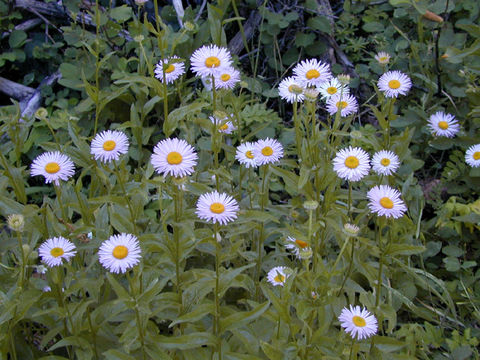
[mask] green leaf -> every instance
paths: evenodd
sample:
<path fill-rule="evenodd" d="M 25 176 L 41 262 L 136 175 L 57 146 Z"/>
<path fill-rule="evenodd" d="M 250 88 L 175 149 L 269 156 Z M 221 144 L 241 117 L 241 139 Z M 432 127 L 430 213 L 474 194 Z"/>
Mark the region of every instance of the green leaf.
<path fill-rule="evenodd" d="M 295 45 L 298 47 L 306 47 L 311 45 L 315 40 L 315 35 L 311 33 L 306 34 L 297 32 L 295 35 Z"/>
<path fill-rule="evenodd" d="M 171 328 L 176 325 L 180 323 L 189 322 L 193 323 L 201 319 L 205 316 L 211 313 L 213 314 L 214 310 L 214 304 L 212 303 L 207 303 L 205 304 L 197 305 L 194 310 L 186 314 L 182 315 L 172 322 L 169 326 L 169 328 Z"/>
<path fill-rule="evenodd" d="M 363 30 L 367 32 L 381 32 L 384 30 L 384 26 L 382 23 L 376 22 L 371 22 L 364 24 L 362 27 Z"/>
<path fill-rule="evenodd" d="M 456 272 L 461 269 L 460 268 L 461 266 L 459 261 L 458 258 L 454 257 L 447 257 L 442 259 L 443 263 L 444 262 L 446 270 L 452 272 Z"/>
<path fill-rule="evenodd" d="M 273 346 L 263 341 L 260 341 L 260 344 L 263 351 L 268 358 L 268 359 L 273 360 L 283 360 L 284 358 L 283 350 Z"/>
<path fill-rule="evenodd" d="M 315 17 L 311 18 L 307 21 L 307 26 L 310 28 L 329 34 L 331 34 L 332 30 L 332 27 L 329 20 L 324 16 L 320 15 Z"/>
<path fill-rule="evenodd" d="M 120 23 L 122 23 L 126 21 L 132 17 L 132 8 L 126 5 L 121 5 L 123 6 L 116 7 L 110 10 L 110 14 L 111 18 L 112 18 Z"/>
<path fill-rule="evenodd" d="M 168 115 L 168 119 L 163 125 L 163 130 L 166 136 L 169 137 L 177 127 L 181 120 L 183 120 L 190 116 L 200 112 L 205 107 L 209 105 L 207 102 L 195 102 L 191 104 L 183 106 L 174 110 Z"/>
<path fill-rule="evenodd" d="M 448 256 L 455 257 L 459 257 L 463 255 L 464 253 L 464 251 L 460 248 L 454 245 L 447 245 L 449 246 L 445 246 L 442 250 L 442 254 L 443 253 Z"/>
<path fill-rule="evenodd" d="M 24 31 L 20 30 L 13 30 L 9 38 L 9 44 L 11 48 L 18 48 L 22 46 L 25 42 L 27 38 L 27 34 Z"/>
<path fill-rule="evenodd" d="M 136 358 L 134 357 L 119 351 L 117 350 L 111 349 L 101 354 L 103 354 L 105 356 L 106 360 L 135 360 Z"/>
<path fill-rule="evenodd" d="M 255 308 L 250 311 L 240 312 L 235 313 L 221 320 L 220 325 L 222 331 L 229 331 L 248 324 L 259 317 L 269 308 L 270 302 L 266 301 L 265 303 L 259 305 Z"/>
<path fill-rule="evenodd" d="M 453 359 L 457 360 L 461 360 L 470 359 L 473 354 L 472 349 L 467 345 L 463 345 L 453 350 L 451 354 Z"/>
<path fill-rule="evenodd" d="M 412 255 L 419 254 L 425 251 L 426 248 L 424 246 L 420 246 L 401 244 L 392 244 L 387 248 L 385 253 L 392 256 L 399 255 Z"/>
<path fill-rule="evenodd" d="M 206 345 L 216 345 L 217 343 L 216 337 L 210 333 L 200 332 L 196 332 L 187 335 L 175 336 L 165 336 L 159 335 L 155 336 L 151 336 L 151 339 L 155 341 L 162 347 L 168 349 L 173 349 L 184 350 L 197 348 Z"/>
<path fill-rule="evenodd" d="M 106 275 L 109 282 L 113 289 L 117 295 L 118 298 L 124 300 L 129 300 L 132 298 L 131 297 L 124 287 L 119 283 L 111 273 L 107 273 Z"/>

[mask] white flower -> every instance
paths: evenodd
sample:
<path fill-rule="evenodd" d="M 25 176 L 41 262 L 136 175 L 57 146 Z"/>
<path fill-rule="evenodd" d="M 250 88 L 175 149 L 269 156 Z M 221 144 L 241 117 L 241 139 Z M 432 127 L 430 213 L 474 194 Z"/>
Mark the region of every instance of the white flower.
<path fill-rule="evenodd" d="M 274 139 L 266 138 L 267 139 L 258 140 L 254 145 L 253 155 L 258 165 L 263 165 L 278 162 L 283 156 L 283 147 L 278 141 Z"/>
<path fill-rule="evenodd" d="M 225 225 L 237 218 L 237 214 L 239 210 L 239 207 L 236 200 L 232 197 L 225 193 L 219 193 L 216 191 L 213 192 L 202 194 L 199 198 L 196 205 L 196 213 L 199 218 L 214 223 L 220 223 L 221 225 Z"/>
<path fill-rule="evenodd" d="M 349 148 L 340 150 L 336 155 L 336 156 L 333 160 L 333 164 L 334 170 L 338 176 L 346 180 L 351 181 L 358 181 L 368 174 L 370 168 L 369 159 L 369 155 L 362 149 L 357 147 L 353 148 L 350 146 Z"/>
<path fill-rule="evenodd" d="M 290 236 L 287 237 L 287 242 L 284 247 L 292 251 L 295 256 L 300 259 L 303 259 L 311 257 L 311 248 L 309 245 L 309 243 L 303 240 L 294 238 Z"/>
<path fill-rule="evenodd" d="M 294 74 L 299 80 L 303 86 L 318 86 L 322 83 L 329 80 L 332 76 L 329 65 L 322 62 L 316 59 L 309 59 L 301 62 L 294 67 L 293 72 Z"/>
<path fill-rule="evenodd" d="M 441 111 L 439 111 L 429 117 L 428 121 L 428 125 L 433 135 L 438 136 L 443 136 L 448 138 L 452 138 L 457 134 L 460 129 L 460 126 L 454 116 L 450 114 L 447 114 Z"/>
<path fill-rule="evenodd" d="M 304 89 L 298 80 L 294 77 L 288 77 L 280 82 L 279 87 L 279 94 L 282 99 L 290 103 L 299 102 L 303 102 L 305 97 L 303 94 Z"/>
<path fill-rule="evenodd" d="M 91 154 L 94 155 L 95 159 L 107 163 L 113 160 L 118 160 L 121 154 L 124 154 L 128 152 L 129 144 L 128 138 L 123 132 L 119 131 L 114 131 L 108 130 L 97 134 L 92 141 L 91 146 Z"/>
<path fill-rule="evenodd" d="M 367 192 L 367 197 L 369 201 L 368 205 L 371 211 L 377 213 L 377 215 L 382 216 L 397 218 L 402 217 L 404 213 L 407 209 L 404 203 L 400 198 L 401 194 L 398 190 L 394 189 L 389 186 L 385 185 L 381 185 L 379 186 L 375 186 Z"/>
<path fill-rule="evenodd" d="M 372 165 L 372 169 L 378 174 L 383 175 L 391 175 L 396 172 L 400 164 L 399 158 L 394 152 L 386 150 L 382 150 L 376 153 L 375 153 L 371 161 Z"/>
<path fill-rule="evenodd" d="M 406 95 L 409 91 L 412 86 L 411 79 L 405 74 L 399 71 L 388 71 L 381 76 L 378 81 L 377 85 L 380 90 L 385 93 L 385 96 L 389 98 L 397 97 L 399 95 Z"/>
<path fill-rule="evenodd" d="M 480 144 L 477 144 L 472 146 L 466 151 L 465 158 L 466 163 L 473 167 L 479 167 L 480 165 Z"/>
<path fill-rule="evenodd" d="M 74 175 L 75 170 L 74 168 L 74 164 L 69 157 L 57 151 L 58 152 L 46 152 L 34 159 L 31 165 L 31 176 L 44 175 L 46 184 L 53 182 L 57 187 L 60 183 L 60 180 L 67 180 Z"/>
<path fill-rule="evenodd" d="M 332 96 L 327 99 L 326 107 L 330 115 L 335 115 L 339 109 L 341 112 L 341 116 L 344 117 L 356 112 L 358 109 L 358 105 L 357 101 L 353 95 L 348 94 L 342 94 L 338 93 Z"/>
<path fill-rule="evenodd" d="M 52 290 L 51 287 L 47 285 L 48 286 L 43 287 L 42 291 L 45 292 L 50 292 Z"/>
<path fill-rule="evenodd" d="M 119 235 L 113 235 L 107 240 L 102 243 L 98 251 L 99 261 L 103 267 L 113 273 L 125 273 L 130 268 L 134 267 L 139 263 L 141 256 L 141 250 L 137 238 L 131 234 L 123 233 Z"/>
<path fill-rule="evenodd" d="M 388 64 L 391 58 L 391 56 L 387 53 L 382 51 L 375 55 L 375 58 L 379 64 L 384 65 Z"/>
<path fill-rule="evenodd" d="M 234 125 L 232 121 L 226 121 L 230 118 L 233 118 L 233 114 L 231 114 L 230 117 L 226 117 L 222 119 L 218 119 L 218 118 L 214 116 L 210 116 L 209 119 L 218 127 L 218 131 L 219 131 L 226 134 L 230 134 L 234 131 L 237 130 L 236 126 Z"/>
<path fill-rule="evenodd" d="M 291 270 L 287 267 L 282 266 L 278 266 L 273 268 L 268 272 L 267 276 L 267 280 L 274 286 L 284 286 L 285 283 L 287 279 L 290 275 Z"/>
<path fill-rule="evenodd" d="M 235 158 L 243 165 L 247 168 L 252 167 L 257 167 L 258 165 L 256 161 L 253 153 L 254 147 L 254 143 L 250 142 L 247 142 L 242 144 L 237 147 L 236 152 Z"/>
<path fill-rule="evenodd" d="M 41 244 L 38 250 L 38 253 L 42 260 L 47 266 L 52 267 L 61 265 L 64 258 L 66 262 L 67 261 L 76 254 L 76 248 L 74 244 L 68 240 L 60 236 L 61 237 L 54 237 L 47 240 Z"/>
<path fill-rule="evenodd" d="M 326 81 L 320 84 L 317 88 L 321 95 L 323 99 L 327 99 L 334 95 L 339 94 L 345 95 L 349 94 L 349 89 L 347 85 L 344 85 L 340 83 L 337 79 L 338 78 L 333 78 L 328 81 Z"/>
<path fill-rule="evenodd" d="M 185 66 L 184 62 L 180 60 L 180 58 L 176 56 L 173 56 L 166 59 L 162 59 L 155 67 L 155 77 L 163 82 L 163 72 L 165 72 L 165 79 L 167 84 L 174 82 L 178 78 L 185 73 Z"/>
<path fill-rule="evenodd" d="M 214 76 L 215 82 L 215 89 L 233 89 L 240 80 L 240 72 L 232 67 L 228 67 L 220 71 Z"/>
<path fill-rule="evenodd" d="M 195 51 L 190 58 L 192 71 L 196 73 L 196 75 L 201 77 L 214 76 L 216 75 L 225 69 L 231 67 L 232 63 L 231 56 L 229 52 L 226 48 L 215 46 L 217 45 L 205 45 Z"/>
<path fill-rule="evenodd" d="M 174 138 L 172 139 L 165 139 L 159 142 L 155 147 L 151 159 L 152 165 L 158 173 L 165 175 L 170 175 L 176 177 L 183 177 L 192 174 L 197 163 L 197 159 L 198 157 L 193 147 L 184 140 Z"/>
<path fill-rule="evenodd" d="M 373 335 L 377 332 L 377 321 L 374 315 L 373 315 L 365 308 L 360 308 L 360 306 L 354 306 L 350 305 L 350 309 L 344 307 L 338 319 L 346 332 L 350 334 L 353 339 L 357 338 L 359 340 L 367 338 Z"/>

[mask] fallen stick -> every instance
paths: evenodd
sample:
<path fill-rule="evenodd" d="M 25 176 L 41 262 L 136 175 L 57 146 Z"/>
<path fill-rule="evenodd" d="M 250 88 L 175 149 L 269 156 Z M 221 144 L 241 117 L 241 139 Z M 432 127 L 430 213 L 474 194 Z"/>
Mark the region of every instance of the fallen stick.
<path fill-rule="evenodd" d="M 31 97 L 35 91 L 35 89 L 18 83 L 12 81 L 2 77 L 0 77 L 0 92 L 4 93 L 10 97 L 20 101 L 27 97 Z"/>

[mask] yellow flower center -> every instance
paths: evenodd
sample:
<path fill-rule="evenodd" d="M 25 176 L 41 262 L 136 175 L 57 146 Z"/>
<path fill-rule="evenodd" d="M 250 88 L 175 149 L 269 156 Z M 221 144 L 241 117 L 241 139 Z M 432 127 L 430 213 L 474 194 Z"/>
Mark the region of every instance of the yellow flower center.
<path fill-rule="evenodd" d="M 360 327 L 364 327 L 366 326 L 366 322 L 365 319 L 359 316 L 353 316 L 352 321 L 353 322 L 355 326 Z"/>
<path fill-rule="evenodd" d="M 386 167 L 386 166 L 390 165 L 390 159 L 386 158 L 384 158 L 380 160 L 381 165 L 382 165 Z"/>
<path fill-rule="evenodd" d="M 45 171 L 50 174 L 54 174 L 58 172 L 60 169 L 60 167 L 58 163 L 54 162 L 51 162 L 45 165 Z"/>
<path fill-rule="evenodd" d="M 166 66 L 164 71 L 166 72 L 164 73 L 170 73 L 174 71 L 175 70 L 175 66 L 172 64 L 168 64 L 170 65 Z"/>
<path fill-rule="evenodd" d="M 382 63 L 386 63 L 390 60 L 389 59 L 387 56 L 383 56 L 379 58 L 379 62 Z"/>
<path fill-rule="evenodd" d="M 449 125 L 448 126 L 448 122 L 444 121 L 439 121 L 438 124 L 439 128 L 443 130 L 444 130 L 448 129 Z"/>
<path fill-rule="evenodd" d="M 54 257 L 56 258 L 63 255 L 64 254 L 64 250 L 63 249 L 59 247 L 54 247 L 56 248 L 51 249 L 50 254 Z"/>
<path fill-rule="evenodd" d="M 106 140 L 103 145 L 103 149 L 106 151 L 111 151 L 115 149 L 116 145 L 115 141 L 111 140 Z"/>
<path fill-rule="evenodd" d="M 311 79 L 317 78 L 321 75 L 320 74 L 317 69 L 311 69 L 306 72 L 306 78 L 310 80 Z"/>
<path fill-rule="evenodd" d="M 336 93 L 337 93 L 338 89 L 337 91 L 337 88 L 332 86 L 333 87 L 328 87 L 326 90 L 328 94 L 332 95 Z"/>
<path fill-rule="evenodd" d="M 473 159 L 475 160 L 479 160 L 480 158 L 480 151 L 478 151 L 473 154 Z"/>
<path fill-rule="evenodd" d="M 167 156 L 167 162 L 171 165 L 177 165 L 181 163 L 183 159 L 183 158 L 181 154 L 175 151 L 171 151 Z"/>
<path fill-rule="evenodd" d="M 395 79 L 389 81 L 388 86 L 392 89 L 398 89 L 400 86 L 401 85 L 399 81 Z"/>
<path fill-rule="evenodd" d="M 350 156 L 346 158 L 344 163 L 347 168 L 353 169 L 357 168 L 359 164 L 359 160 L 354 156 Z"/>
<path fill-rule="evenodd" d="M 220 78 L 223 82 L 225 82 L 229 80 L 230 80 L 231 76 L 228 74 L 222 74 Z"/>
<path fill-rule="evenodd" d="M 296 239 L 295 242 L 299 247 L 303 249 L 307 247 L 308 245 L 308 243 L 302 240 Z"/>
<path fill-rule="evenodd" d="M 338 109 L 340 110 L 346 108 L 348 105 L 348 103 L 344 101 L 340 101 L 336 103 L 337 110 Z"/>
<path fill-rule="evenodd" d="M 226 124 L 224 124 L 220 126 L 219 129 L 223 131 L 226 131 L 228 129 L 228 125 Z"/>
<path fill-rule="evenodd" d="M 278 283 L 283 283 L 285 280 L 285 276 L 279 273 L 276 273 L 278 274 L 274 277 L 274 281 Z"/>
<path fill-rule="evenodd" d="M 223 204 L 221 203 L 215 202 L 217 203 L 212 203 L 210 206 L 210 210 L 214 213 L 219 214 L 223 213 L 225 210 L 225 208 Z"/>
<path fill-rule="evenodd" d="M 117 245 L 113 250 L 112 255 L 117 259 L 124 259 L 128 254 L 128 248 L 125 246 L 121 245 Z"/>
<path fill-rule="evenodd" d="M 273 149 L 271 147 L 268 146 L 264 147 L 261 151 L 261 153 L 265 156 L 271 156 L 273 153 Z"/>
<path fill-rule="evenodd" d="M 251 150 L 247 150 L 249 151 L 246 151 L 245 156 L 250 159 L 253 159 L 254 157 L 254 156 Z"/>
<path fill-rule="evenodd" d="M 394 204 L 393 205 L 393 201 L 390 198 L 386 197 L 384 197 L 380 199 L 380 205 L 383 207 L 387 209 L 392 209 Z"/>
<path fill-rule="evenodd" d="M 221 63 L 220 60 L 221 59 L 216 58 L 218 57 L 213 56 L 209 57 L 205 60 L 205 64 L 208 68 L 219 67 Z"/>

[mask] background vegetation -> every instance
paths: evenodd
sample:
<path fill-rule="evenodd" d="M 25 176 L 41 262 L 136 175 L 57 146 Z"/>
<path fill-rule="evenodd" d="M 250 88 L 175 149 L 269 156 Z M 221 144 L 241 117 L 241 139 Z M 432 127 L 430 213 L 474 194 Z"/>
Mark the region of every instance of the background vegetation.
<path fill-rule="evenodd" d="M 190 359 L 217 358 L 220 345 L 225 359 L 348 359 L 352 344 L 336 320 L 344 305 L 362 304 L 375 314 L 381 326 L 373 341 L 356 342 L 354 357 L 371 359 L 478 359 L 480 289 L 479 285 L 480 169 L 468 166 L 464 159 L 465 149 L 479 142 L 480 112 L 480 4 L 475 0 L 411 0 L 326 2 L 313 0 L 184 2 L 183 27 L 173 5 L 151 0 L 141 7 L 131 1 L 45 2 L 46 10 L 33 1 L 0 2 L 1 24 L 0 84 L 7 94 L 0 107 L 0 212 L 4 221 L 0 235 L 0 359 Z M 350 84 L 361 110 L 335 130 L 318 125 L 330 121 L 320 101 L 314 109 L 318 123 L 309 143 L 296 144 L 292 107 L 278 97 L 277 85 L 298 61 L 315 56 L 331 64 L 333 74 L 348 73 L 352 79 Z M 359 146 L 371 154 L 381 149 L 385 116 L 388 120 L 394 150 L 403 163 L 389 184 L 400 190 L 409 210 L 407 216 L 383 224 L 390 245 L 383 249 L 375 235 L 377 220 L 369 213 L 365 193 L 380 180 L 373 174 L 353 189 L 353 214 L 347 212 L 348 189 L 332 170 L 331 160 L 337 150 L 348 145 Z M 230 47 L 243 80 L 233 92 L 220 91 L 218 110 L 234 114 L 241 127 L 236 133 L 221 140 L 219 167 L 213 166 L 211 116 L 214 110 L 210 93 L 191 72 L 165 92 L 161 82 L 154 78 L 152 68 L 162 57 L 176 55 L 187 61 L 195 49 L 210 43 Z M 153 147 L 161 139 L 174 136 L 187 140 L 200 153 L 195 175 L 181 183 L 158 176 L 149 162 Z M 221 229 L 221 243 L 213 241 L 213 227 L 199 221 L 194 213 L 197 197 L 213 187 L 212 175 L 221 178 L 222 189 L 238 199 L 241 210 L 237 221 Z M 98 262 L 97 249 L 110 235 L 122 232 L 135 233 L 141 241 L 142 263 L 127 275 L 107 274 Z M 284 160 L 265 171 L 245 171 L 234 161 L 235 147 L 244 141 L 277 137 L 287 151 Z M 30 162 L 40 153 L 58 150 L 68 154 L 76 164 L 76 176 L 61 185 L 61 197 L 39 177 L 29 177 Z M 410 76 L 414 85 L 408 96 L 398 99 L 393 112 L 389 112 L 375 86 L 384 69 L 373 57 L 380 50 L 392 55 L 388 69 L 401 70 Z M 90 141 L 97 132 L 107 129 L 123 130 L 130 138 L 130 149 L 115 168 L 97 163 L 90 154 Z M 74 242 L 80 254 L 58 271 L 39 268 L 38 247 L 46 238 L 62 235 Z M 433 137 L 427 127 L 428 116 L 439 110 L 454 114 L 461 124 L 461 131 L 454 139 Z M 311 262 L 300 261 L 284 249 L 286 236 L 301 237 L 320 244 Z M 270 268 L 281 265 L 292 267 L 294 274 L 283 288 L 273 287 L 263 278 Z M 10 214 L 23 214 L 26 223 L 22 231 L 13 231 L 5 224 Z M 221 324 L 213 334 L 215 296 L 221 297 Z M 261 279 L 257 280 L 257 238 L 263 238 Z M 342 228 L 350 220 L 361 228 L 354 240 Z M 215 258 L 221 262 L 220 288 L 215 291 Z M 270 180 L 270 195 L 265 205 L 262 180 Z M 25 283 L 20 282 L 22 253 L 27 266 Z M 5 78 L 23 86 L 11 91 L 5 88 Z M 175 211 L 181 185 L 183 213 Z M 377 273 L 381 262 L 384 270 L 379 293 Z M 307 105 L 299 110 L 305 125 L 309 114 Z M 320 205 L 311 211 L 303 205 L 313 199 Z M 122 180 L 134 213 L 130 212 L 122 188 Z M 356 251 L 342 246 L 349 240 Z M 165 97 L 168 101 L 168 122 L 165 115 Z"/>

